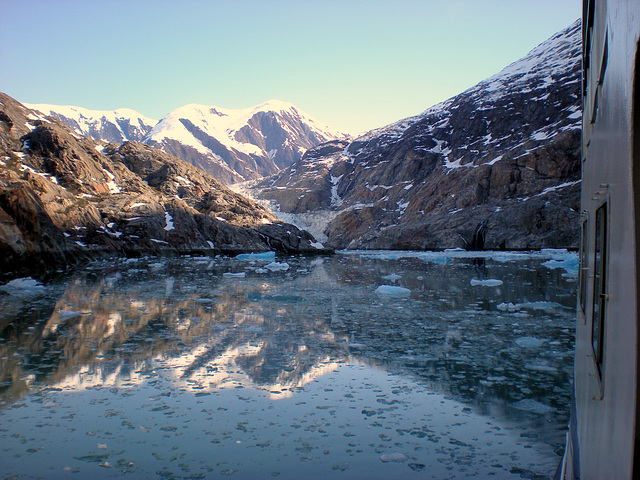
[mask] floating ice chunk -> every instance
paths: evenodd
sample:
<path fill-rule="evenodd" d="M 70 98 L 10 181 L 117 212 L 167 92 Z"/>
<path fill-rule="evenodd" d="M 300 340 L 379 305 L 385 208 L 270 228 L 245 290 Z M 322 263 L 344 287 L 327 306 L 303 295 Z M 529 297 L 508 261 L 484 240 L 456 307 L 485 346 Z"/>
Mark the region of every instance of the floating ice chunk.
<path fill-rule="evenodd" d="M 510 302 L 508 303 L 503 302 L 503 303 L 498 304 L 496 307 L 498 310 L 512 312 L 516 311 L 520 308 L 518 306 Z"/>
<path fill-rule="evenodd" d="M 224 274 L 223 272 L 223 277 L 229 277 L 233 278 L 235 277 L 239 278 L 244 277 L 246 276 L 246 272 L 225 272 Z"/>
<path fill-rule="evenodd" d="M 376 294 L 380 295 L 400 297 L 404 297 L 408 296 L 412 293 L 409 289 L 397 286 L 387 285 L 380 285 L 375 291 Z"/>
<path fill-rule="evenodd" d="M 397 280 L 401 278 L 401 276 L 394 273 L 387 275 L 382 277 L 382 278 L 390 281 L 395 283 Z"/>
<path fill-rule="evenodd" d="M 541 254 L 546 255 L 552 256 L 565 255 L 569 253 L 568 249 L 562 248 L 544 248 L 540 250 Z"/>
<path fill-rule="evenodd" d="M 397 453 L 394 453 L 384 454 L 380 456 L 380 460 L 385 463 L 393 462 L 394 463 L 403 463 L 405 462 L 410 458 L 404 454 L 395 452 Z"/>
<path fill-rule="evenodd" d="M 276 262 L 272 262 L 268 264 L 263 267 L 271 271 L 285 271 L 289 269 L 291 267 L 286 262 L 280 263 Z"/>
<path fill-rule="evenodd" d="M 544 341 L 534 337 L 521 337 L 517 339 L 516 338 L 515 343 L 519 346 L 525 348 L 537 348 L 541 346 L 544 342 Z"/>
<path fill-rule="evenodd" d="M 512 407 L 512 408 L 523 411 L 540 414 L 550 413 L 556 410 L 554 408 L 544 404 L 532 399 L 524 399 L 509 405 Z"/>
<path fill-rule="evenodd" d="M 275 251 L 269 251 L 267 252 L 256 253 L 252 253 L 238 254 L 235 258 L 239 260 L 258 261 L 271 261 L 271 262 L 275 261 Z"/>
<path fill-rule="evenodd" d="M 482 279 L 484 280 L 476 279 L 471 279 L 470 281 L 470 285 L 475 286 L 490 286 L 488 287 L 498 286 L 503 284 L 503 281 L 498 279 Z"/>
<path fill-rule="evenodd" d="M 572 276 L 577 276 L 578 272 L 579 265 L 579 261 L 577 255 L 575 256 L 569 256 L 563 259 L 552 259 L 542 263 L 542 265 L 550 269 L 555 269 L 559 268 L 563 269 Z"/>
<path fill-rule="evenodd" d="M 547 312 L 551 312 L 556 309 L 562 308 L 562 305 L 556 302 L 539 301 L 537 302 L 527 302 L 516 304 L 517 309 L 523 309 L 523 308 L 535 310 L 541 310 Z"/>
<path fill-rule="evenodd" d="M 445 255 L 440 254 L 440 252 L 430 252 L 423 255 L 419 258 L 423 261 L 429 263 L 444 265 L 451 263 L 453 260 L 449 257 Z"/>
<path fill-rule="evenodd" d="M 40 282 L 30 277 L 28 277 L 15 279 L 4 285 L 0 286 L 0 290 L 14 296 L 22 296 L 35 295 L 43 292 L 46 288 Z"/>

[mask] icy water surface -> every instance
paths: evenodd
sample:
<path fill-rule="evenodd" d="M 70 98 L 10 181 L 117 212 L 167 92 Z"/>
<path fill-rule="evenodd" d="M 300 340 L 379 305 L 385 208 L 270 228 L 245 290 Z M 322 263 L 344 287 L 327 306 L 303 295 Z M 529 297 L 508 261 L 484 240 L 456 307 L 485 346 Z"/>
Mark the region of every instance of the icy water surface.
<path fill-rule="evenodd" d="M 147 258 L 95 264 L 72 275 L 46 279 L 18 279 L 0 287 L 0 478 L 24 478 L 293 479 L 343 479 L 550 478 L 558 462 L 568 421 L 574 330 L 576 255 L 547 250 L 541 253 L 472 254 L 468 253 L 354 252 L 314 258 L 263 255 L 228 257 Z"/>

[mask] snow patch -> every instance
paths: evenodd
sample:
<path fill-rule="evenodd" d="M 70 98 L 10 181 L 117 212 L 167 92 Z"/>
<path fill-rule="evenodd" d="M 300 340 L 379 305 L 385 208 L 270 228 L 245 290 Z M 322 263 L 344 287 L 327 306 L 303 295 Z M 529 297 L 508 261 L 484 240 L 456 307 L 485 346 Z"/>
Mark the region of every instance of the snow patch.
<path fill-rule="evenodd" d="M 165 222 L 166 224 L 164 228 L 165 231 L 170 231 L 175 229 L 174 225 L 173 218 L 170 213 L 166 211 L 165 214 Z"/>

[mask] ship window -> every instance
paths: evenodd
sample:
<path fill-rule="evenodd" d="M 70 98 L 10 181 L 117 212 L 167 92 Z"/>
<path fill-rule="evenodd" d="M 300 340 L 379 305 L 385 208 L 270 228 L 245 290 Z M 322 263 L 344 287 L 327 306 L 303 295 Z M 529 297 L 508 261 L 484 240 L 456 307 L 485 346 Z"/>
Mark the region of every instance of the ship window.
<path fill-rule="evenodd" d="M 606 273 L 607 229 L 607 205 L 606 203 L 596 210 L 595 221 L 594 266 L 593 316 L 592 314 L 592 343 L 594 354 L 594 358 L 600 374 L 602 373 L 604 350 L 605 318 L 606 308 L 605 309 L 606 293 Z"/>
<path fill-rule="evenodd" d="M 595 124 L 597 119 L 598 113 L 599 103 L 600 85 L 597 85 L 596 87 L 594 101 L 593 100 L 592 115 L 590 121 L 591 124 Z"/>
<path fill-rule="evenodd" d="M 588 269 L 587 254 L 588 250 L 587 245 L 587 220 L 585 219 L 581 225 L 581 234 L 580 257 L 579 280 L 579 288 L 578 292 L 579 298 L 579 304 L 582 312 L 586 313 L 587 280 Z"/>
<path fill-rule="evenodd" d="M 594 21 L 595 19 L 595 0 L 589 0 L 583 3 L 583 37 L 584 41 L 583 60 L 583 95 L 586 96 L 588 88 L 588 81 L 587 83 L 588 76 L 586 73 L 590 67 L 590 61 L 592 41 Z"/>

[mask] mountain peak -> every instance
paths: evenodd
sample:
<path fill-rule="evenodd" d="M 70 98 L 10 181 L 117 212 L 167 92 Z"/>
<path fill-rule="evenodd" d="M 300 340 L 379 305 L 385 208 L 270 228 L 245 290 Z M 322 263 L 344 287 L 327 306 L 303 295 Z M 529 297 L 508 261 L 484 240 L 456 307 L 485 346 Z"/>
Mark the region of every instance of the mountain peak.
<path fill-rule="evenodd" d="M 149 118 L 134 110 L 127 108 L 121 108 L 114 110 L 94 110 L 81 107 L 66 105 L 36 104 L 23 104 L 28 108 L 39 111 L 48 116 L 54 117 L 78 133 L 96 140 L 104 140 L 109 142 L 140 141 L 151 129 L 157 122 L 157 120 Z"/>
<path fill-rule="evenodd" d="M 272 99 L 253 106 L 235 109 L 194 103 L 185 104 L 171 111 L 159 121 L 147 117 L 131 109 L 123 108 L 111 111 L 88 109 L 69 105 L 29 104 L 28 107 L 40 111 L 61 121 L 76 132 L 94 139 L 117 143 L 132 141 L 147 143 L 188 162 L 215 176 L 224 183 L 230 183 L 257 178 L 275 173 L 301 158 L 306 150 L 326 141 L 337 139 L 346 139 L 349 135 L 316 121 L 290 102 Z"/>
<path fill-rule="evenodd" d="M 289 102 L 273 99 L 250 107 L 233 109 L 211 105 L 189 104 L 177 108 L 164 117 L 145 137 L 144 142 L 173 154 L 217 176 L 224 182 L 229 183 L 253 179 L 272 174 L 300 159 L 306 150 L 326 141 L 347 138 L 346 134 L 316 121 Z"/>

